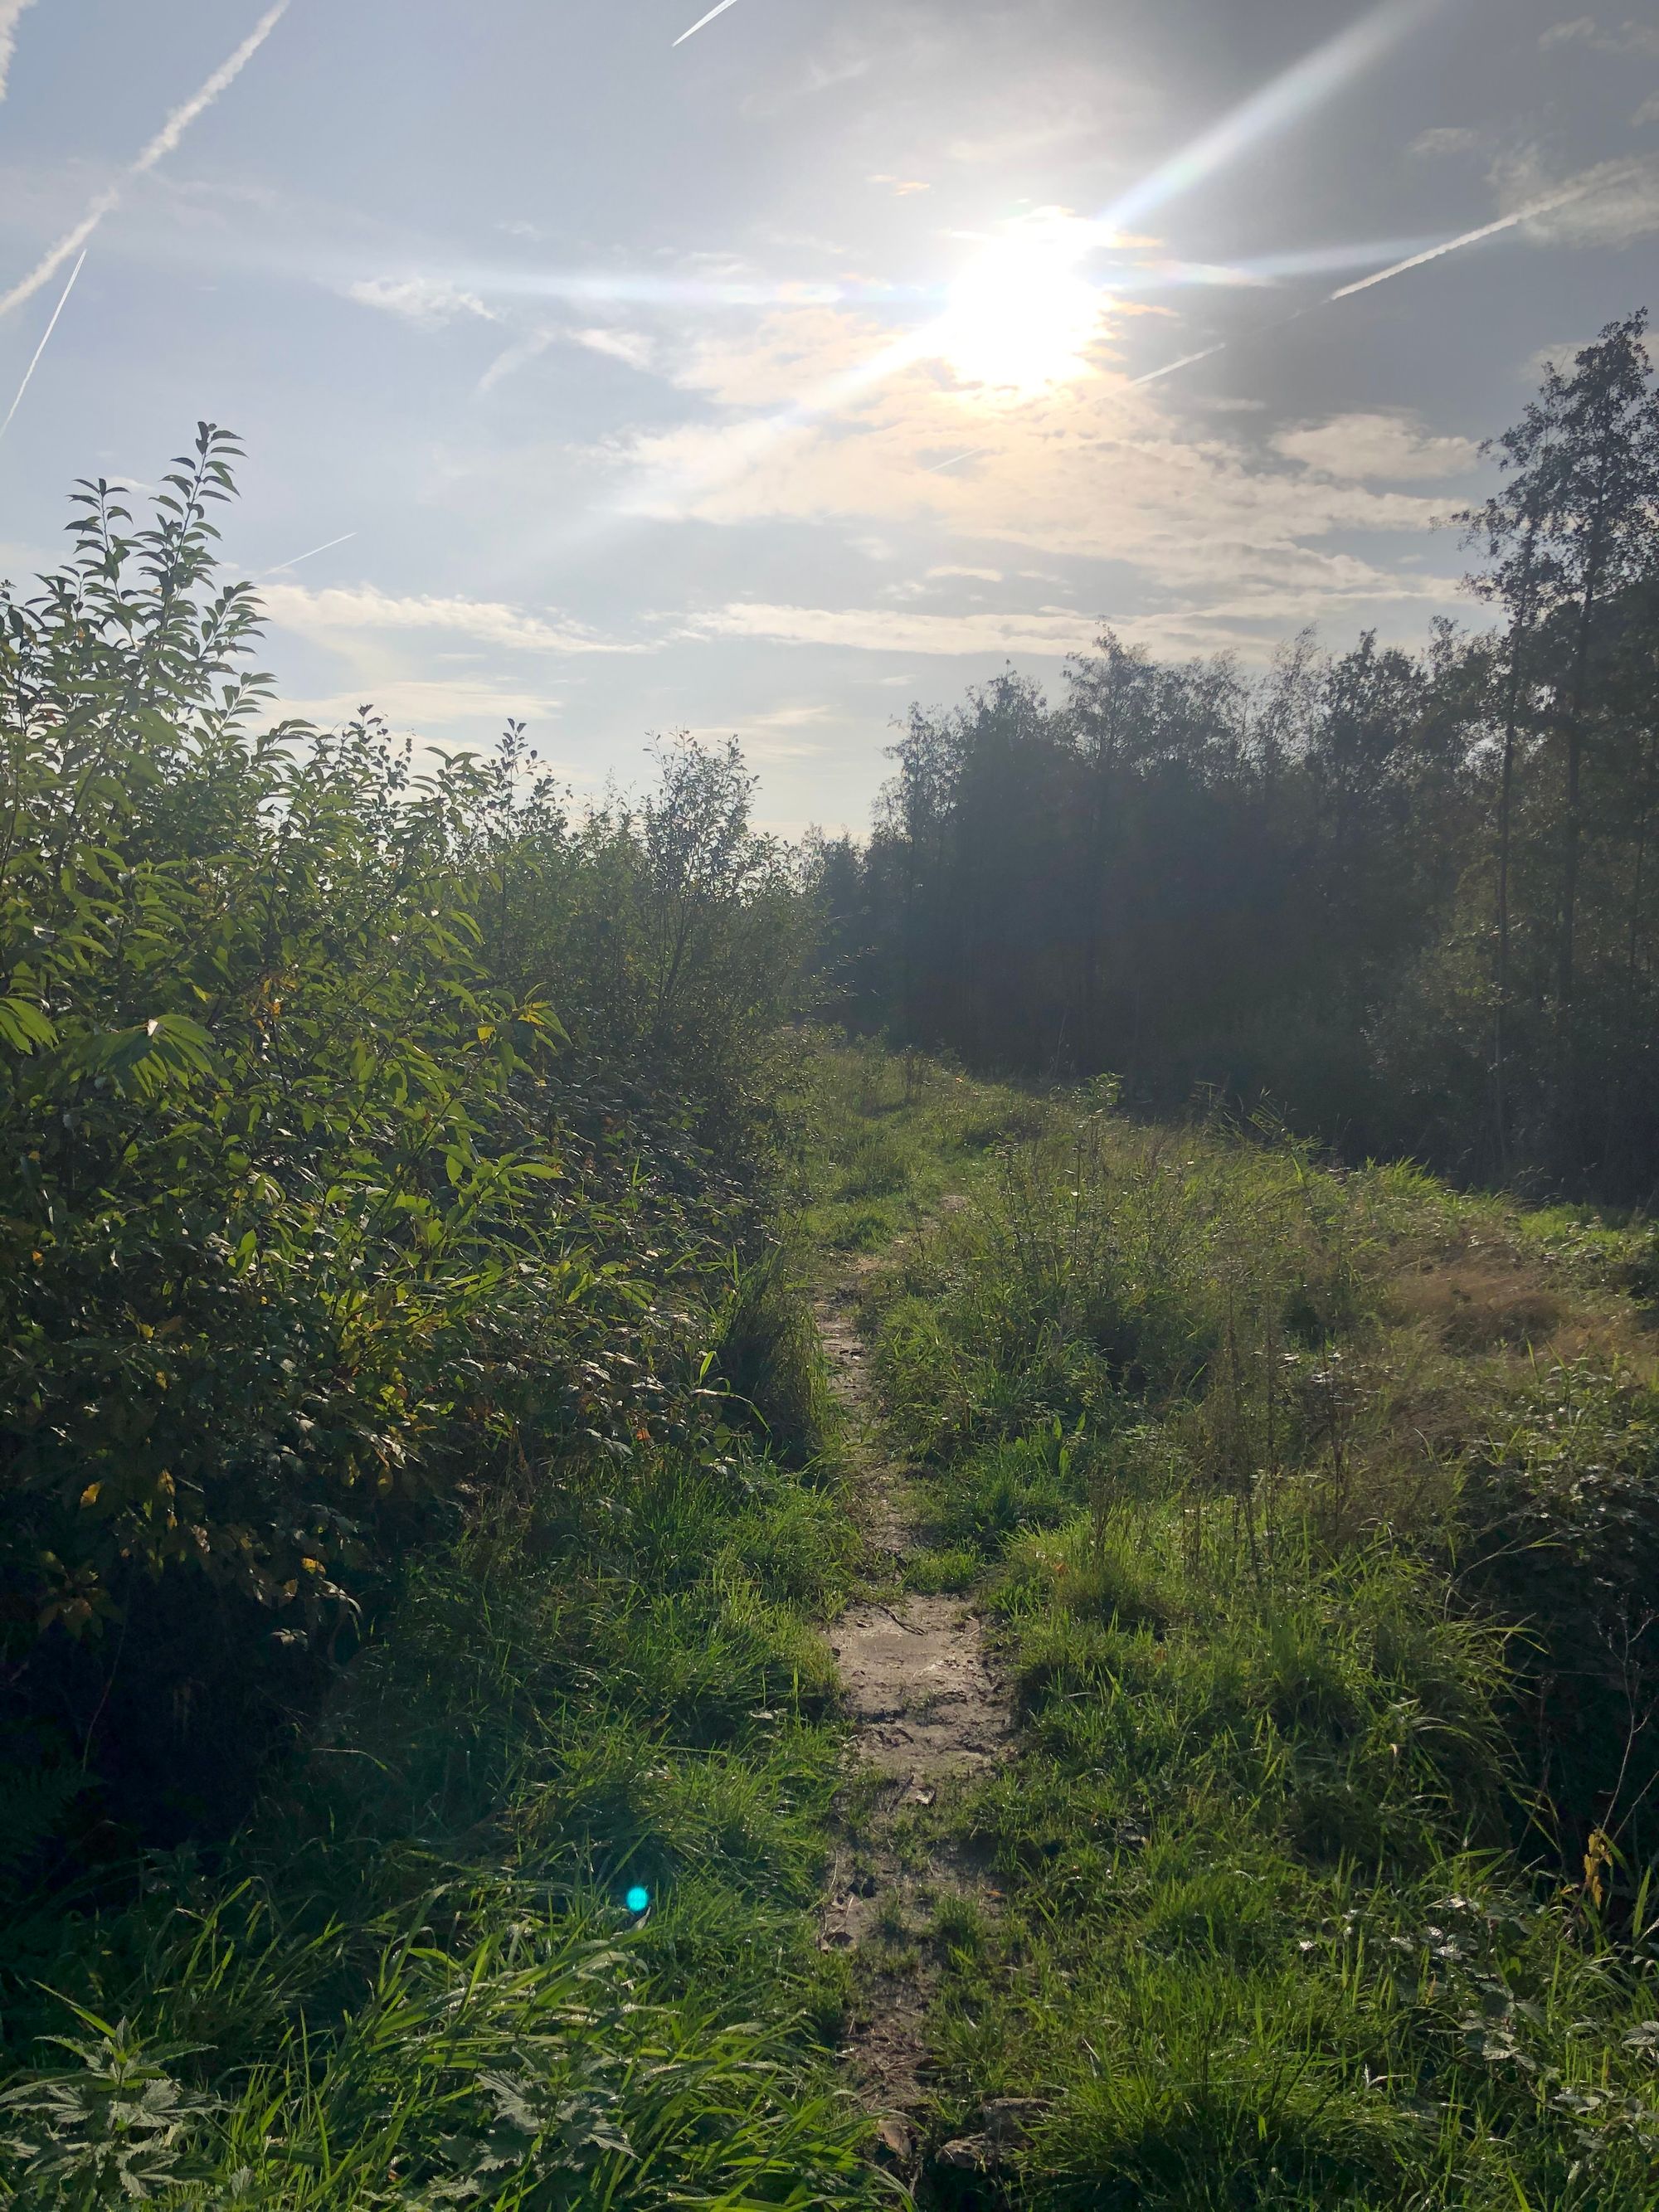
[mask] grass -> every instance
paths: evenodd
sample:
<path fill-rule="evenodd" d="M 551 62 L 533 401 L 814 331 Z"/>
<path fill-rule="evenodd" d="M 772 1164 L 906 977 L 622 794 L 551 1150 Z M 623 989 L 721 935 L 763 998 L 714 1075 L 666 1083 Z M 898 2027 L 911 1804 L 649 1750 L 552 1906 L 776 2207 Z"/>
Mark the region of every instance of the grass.
<path fill-rule="evenodd" d="M 1093 1095 L 1019 1093 L 866 1046 L 819 1054 L 803 1233 L 820 1253 L 860 1255 L 885 1419 L 914 1463 L 925 1540 L 904 1565 L 911 1589 L 973 1593 L 1018 1708 L 1018 1757 L 902 1820 L 890 1839 L 916 1897 L 878 1931 L 886 1954 L 936 1966 L 934 2139 L 972 2131 L 989 2100 L 1018 2099 L 1022 2119 L 988 2170 L 940 2172 L 924 2185 L 939 2203 L 1204 2212 L 1296 2207 L 1594 2212 L 1659 2202 L 1659 2005 L 1648 1870 L 1656 1848 L 1651 1591 L 1659 1585 L 1650 1243 L 1639 1229 L 1458 1195 L 1404 1167 L 1340 1171 L 1270 1133 L 1130 1125 Z M 0 2199 L 30 2212 L 137 2202 L 270 2208 L 862 2208 L 899 2197 L 835 2070 L 849 1970 L 813 1939 L 842 1740 L 823 1622 L 860 1583 L 861 1550 L 840 1487 L 833 1416 L 799 1291 L 804 1250 L 780 1247 L 718 1286 L 661 1378 L 651 1435 L 572 1448 L 407 1565 L 402 1592 L 228 1844 L 88 1869 L 73 1896 L 11 1887 L 0 1975 L 6 2093 Z M 978 1898 L 933 1882 L 940 1844 L 989 1875 Z"/>
<path fill-rule="evenodd" d="M 974 1589 L 1022 1719 L 1019 1757 L 956 1796 L 952 1847 L 975 1856 L 1004 1900 L 995 1917 L 941 1929 L 937 2137 L 971 2131 L 989 2099 L 1030 2100 L 1023 2140 L 956 2201 L 1077 2208 L 1453 2207 L 1565 2212 L 1659 2203 L 1659 1993 L 1649 1930 L 1656 1758 L 1645 1726 L 1659 1682 L 1649 1605 L 1659 1573 L 1650 1255 L 1642 1231 L 1456 1194 L 1401 1165 L 1340 1172 L 1272 1132 L 1132 1125 L 1087 1096 L 1024 1096 L 866 1049 L 824 1057 L 818 1232 L 832 1246 L 876 1203 L 896 1243 L 866 1279 L 866 1314 L 889 1428 L 918 1467 L 927 1527 L 911 1585 Z M 866 1126 L 910 1170 L 902 1188 L 868 1194 Z"/>
<path fill-rule="evenodd" d="M 823 1399 L 799 1322 L 777 1267 L 738 1284 L 710 1322 L 714 1351 L 702 1389 L 736 1391 L 769 1343 L 766 1390 L 703 1401 L 682 1445 L 578 1459 L 490 1512 L 459 1542 L 412 1561 L 402 1597 L 343 1675 L 316 1732 L 272 1778 L 258 1814 L 221 1853 L 151 1856 L 136 1888 L 116 1868 L 77 1898 L 15 1896 L 5 1942 L 3 2038 L 15 2082 L 0 2124 L 0 2202 L 46 2208 L 147 2201 L 365 2212 L 371 2207 L 861 2207 L 895 2197 L 867 2162 L 868 2124 L 836 2081 L 828 2053 L 841 2029 L 845 1969 L 811 1940 L 840 1747 L 832 1662 L 816 1627 L 852 1586 L 860 1550 L 811 1415 Z M 793 1447 L 797 1463 L 763 1445 L 757 1421 Z"/>

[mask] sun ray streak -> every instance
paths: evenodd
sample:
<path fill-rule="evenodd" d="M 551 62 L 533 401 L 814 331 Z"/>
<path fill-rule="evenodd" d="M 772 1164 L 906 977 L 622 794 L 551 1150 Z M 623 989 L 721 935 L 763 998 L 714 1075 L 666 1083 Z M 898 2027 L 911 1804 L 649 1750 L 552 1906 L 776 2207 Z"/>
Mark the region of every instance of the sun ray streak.
<path fill-rule="evenodd" d="M 1102 229 L 1116 233 L 1133 227 L 1147 213 L 1199 184 L 1262 140 L 1303 116 L 1337 92 L 1442 6 L 1444 0 L 1387 0 L 1359 21 L 1300 60 L 1120 196 L 1098 218 Z"/>
<path fill-rule="evenodd" d="M 1353 296 L 1454 252 L 1484 241 L 1536 218 L 1624 182 L 1646 169 L 1646 160 L 1637 160 L 1547 195 L 1488 223 L 1422 249 L 1333 291 L 1288 315 L 1264 324 L 1245 335 L 1249 338 L 1264 337 L 1282 330 L 1321 308 Z M 1148 384 L 1229 349 L 1230 345 L 1246 342 L 1244 338 L 1219 343 L 1190 354 L 1131 380 L 1133 385 Z"/>

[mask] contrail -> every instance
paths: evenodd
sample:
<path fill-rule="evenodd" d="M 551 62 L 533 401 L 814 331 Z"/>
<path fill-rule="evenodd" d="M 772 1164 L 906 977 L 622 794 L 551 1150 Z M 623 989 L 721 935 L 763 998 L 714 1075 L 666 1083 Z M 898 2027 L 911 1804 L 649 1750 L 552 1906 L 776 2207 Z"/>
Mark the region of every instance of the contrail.
<path fill-rule="evenodd" d="M 734 0 L 718 0 L 718 3 L 696 22 L 678 38 L 672 42 L 673 47 L 682 44 L 723 13 L 734 3 Z"/>
<path fill-rule="evenodd" d="M 1152 383 L 1184 368 L 1210 357 L 1225 349 L 1227 342 L 1224 341 L 1212 346 L 1181 357 L 1161 367 L 1129 380 L 1130 388 Z"/>
<path fill-rule="evenodd" d="M 115 185 L 107 187 L 94 198 L 81 222 L 53 246 L 33 270 L 0 298 L 0 318 L 27 301 L 83 246 L 105 216 L 118 205 L 126 188 L 175 149 L 189 125 L 226 90 L 286 11 L 290 0 L 276 0 L 247 37 L 191 99 L 173 111 Z"/>
<path fill-rule="evenodd" d="M 0 440 L 3 438 L 16 412 L 70 295 L 86 258 L 87 252 L 83 249 L 73 269 L 36 349 L 3 421 L 0 422 Z"/>
<path fill-rule="evenodd" d="M 1632 162 L 1609 174 L 1584 182 L 1532 203 L 1498 220 L 1431 247 L 1329 294 L 1328 301 L 1346 298 L 1449 253 L 1487 239 L 1526 221 L 1551 211 L 1625 179 L 1643 165 Z"/>
<path fill-rule="evenodd" d="M 993 450 L 991 445 L 985 445 L 954 455 L 937 464 L 928 465 L 921 472 L 927 473 L 938 472 L 953 467 L 960 463 Z"/>
<path fill-rule="evenodd" d="M 1290 315 L 1261 325 L 1247 335 L 1260 337 L 1286 327 L 1322 307 L 1344 300 L 1455 252 L 1491 238 L 1520 224 L 1623 181 L 1645 167 L 1639 160 L 1550 194 L 1493 222 L 1427 248 L 1332 292 Z M 1239 341 L 1222 341 L 1129 380 L 1132 386 L 1148 384 L 1221 352 Z"/>
<path fill-rule="evenodd" d="M 358 533 L 354 530 L 324 543 L 270 568 L 261 573 L 261 579 L 285 571 L 317 555 L 355 538 Z"/>
<path fill-rule="evenodd" d="M 0 101 L 5 98 L 9 68 L 15 48 L 16 27 L 19 20 L 33 0 L 0 0 Z"/>

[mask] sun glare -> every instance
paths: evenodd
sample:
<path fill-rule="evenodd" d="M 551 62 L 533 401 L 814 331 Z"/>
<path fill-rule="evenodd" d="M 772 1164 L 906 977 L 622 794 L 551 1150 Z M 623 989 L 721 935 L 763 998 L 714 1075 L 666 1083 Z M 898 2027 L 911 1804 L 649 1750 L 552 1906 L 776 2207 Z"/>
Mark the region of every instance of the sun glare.
<path fill-rule="evenodd" d="M 967 268 L 953 284 L 939 328 L 939 354 L 963 380 L 1026 396 L 1085 372 L 1087 349 L 1097 329 L 1109 295 L 1078 273 L 1076 247 L 1069 242 L 1026 232 L 998 241 Z"/>

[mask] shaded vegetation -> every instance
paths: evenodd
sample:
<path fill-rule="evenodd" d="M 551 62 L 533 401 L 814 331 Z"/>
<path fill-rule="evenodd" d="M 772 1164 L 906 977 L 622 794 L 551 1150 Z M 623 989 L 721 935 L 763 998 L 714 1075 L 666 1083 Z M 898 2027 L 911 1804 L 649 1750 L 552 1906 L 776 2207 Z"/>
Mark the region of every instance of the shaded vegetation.
<path fill-rule="evenodd" d="M 1467 1182 L 1511 1182 L 1648 1205 L 1659 1182 L 1656 830 L 1659 811 L 1659 397 L 1638 313 L 1549 374 L 1537 401 L 1495 447 L 1503 489 L 1460 522 L 1481 564 L 1469 580 L 1501 625 L 1485 635 L 1440 626 L 1425 653 L 1382 646 L 1372 635 L 1334 654 L 1301 637 L 1258 679 L 1225 659 L 1163 663 L 1109 634 L 1071 665 L 1059 703 L 1012 672 L 945 714 L 915 710 L 894 750 L 897 767 L 867 848 L 830 842 L 820 854 L 830 984 L 859 1026 L 956 1053 L 987 1072 L 1118 1075 L 1134 1105 L 1179 1111 L 1200 1085 L 1249 1107 L 1265 1101 L 1353 1158 L 1409 1155 Z"/>
<path fill-rule="evenodd" d="M 252 594 L 214 579 L 212 508 L 231 491 L 232 443 L 206 425 L 142 529 L 106 484 L 86 489 L 66 571 L 0 605 L 0 2202 L 40 2211 L 137 2202 L 276 2206 L 865 2205 L 880 2192 L 862 2154 L 867 2128 L 826 2070 L 842 1990 L 807 1938 L 838 1754 L 833 1664 L 816 1631 L 857 1571 L 810 1324 L 779 1243 L 788 1011 L 802 907 L 788 856 L 752 830 L 738 754 L 669 744 L 647 799 L 571 818 L 514 730 L 495 758 L 416 765 L 368 714 L 342 733 L 260 726 Z"/>

